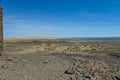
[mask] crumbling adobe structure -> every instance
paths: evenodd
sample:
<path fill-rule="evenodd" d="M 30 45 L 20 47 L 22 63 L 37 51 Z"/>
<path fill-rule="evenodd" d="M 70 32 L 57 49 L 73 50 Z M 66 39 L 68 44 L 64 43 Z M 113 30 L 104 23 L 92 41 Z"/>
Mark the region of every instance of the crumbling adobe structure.
<path fill-rule="evenodd" d="M 2 52 L 3 48 L 3 11 L 2 13 L 3 8 L 1 6 L 0 8 L 0 54 Z"/>

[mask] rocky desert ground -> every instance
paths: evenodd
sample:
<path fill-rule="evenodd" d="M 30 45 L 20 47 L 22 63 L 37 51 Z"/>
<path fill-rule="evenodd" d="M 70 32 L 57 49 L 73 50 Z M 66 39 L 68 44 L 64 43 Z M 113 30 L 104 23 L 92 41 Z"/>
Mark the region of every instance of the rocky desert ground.
<path fill-rule="evenodd" d="M 36 39 L 32 40 L 8 40 L 4 42 L 4 52 L 3 50 L 2 55 L 0 58 L 0 80 L 120 80 L 120 40 L 101 40 L 81 39 Z"/>

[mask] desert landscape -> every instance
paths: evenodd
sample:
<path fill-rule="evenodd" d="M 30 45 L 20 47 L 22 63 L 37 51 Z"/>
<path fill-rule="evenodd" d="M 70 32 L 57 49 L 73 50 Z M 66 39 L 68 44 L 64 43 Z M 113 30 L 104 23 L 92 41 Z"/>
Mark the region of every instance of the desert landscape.
<path fill-rule="evenodd" d="M 40 39 L 36 38 L 38 39 L 5 39 L 4 42 L 4 50 L 0 58 L 0 80 L 120 80 L 120 40 L 118 39 L 76 39 L 72 38 L 68 39 L 56 39 L 58 38 L 50 39 Z"/>
<path fill-rule="evenodd" d="M 120 21 L 120 0 L 0 0 L 0 80 L 120 80 Z"/>

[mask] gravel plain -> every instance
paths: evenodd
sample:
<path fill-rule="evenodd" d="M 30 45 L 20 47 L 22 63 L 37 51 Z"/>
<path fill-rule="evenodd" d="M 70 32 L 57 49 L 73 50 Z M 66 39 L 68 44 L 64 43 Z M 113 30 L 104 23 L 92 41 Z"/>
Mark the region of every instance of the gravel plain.
<path fill-rule="evenodd" d="M 120 80 L 120 74 L 119 61 L 118 62 L 117 64 L 118 68 L 115 68 L 109 65 L 101 60 L 97 59 L 99 60 L 93 58 L 93 56 L 91 60 L 90 56 L 86 56 L 86 57 L 81 55 L 75 54 L 3 54 L 0 58 L 0 80 Z M 116 59 L 117 60 L 119 60 L 119 59 L 120 58 Z M 112 64 L 111 62 L 110 64 Z"/>
<path fill-rule="evenodd" d="M 115 40 L 111 39 L 105 40 L 107 39 L 101 39 L 95 40 L 97 39 L 63 39 L 34 39 L 28 40 L 22 39 L 20 40 L 10 40 L 4 41 L 4 48 L 2 56 L 0 56 L 0 80 L 120 80 L 120 40 Z"/>

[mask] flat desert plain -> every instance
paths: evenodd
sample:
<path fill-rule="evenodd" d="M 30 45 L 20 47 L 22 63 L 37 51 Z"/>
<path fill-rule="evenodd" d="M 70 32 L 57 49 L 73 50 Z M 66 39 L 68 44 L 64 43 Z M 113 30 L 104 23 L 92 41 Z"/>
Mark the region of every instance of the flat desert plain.
<path fill-rule="evenodd" d="M 0 58 L 0 80 L 120 80 L 120 40 L 118 39 L 27 39 L 13 39 L 15 40 L 9 39 L 11 40 L 5 40 L 4 43 L 4 50 Z"/>

